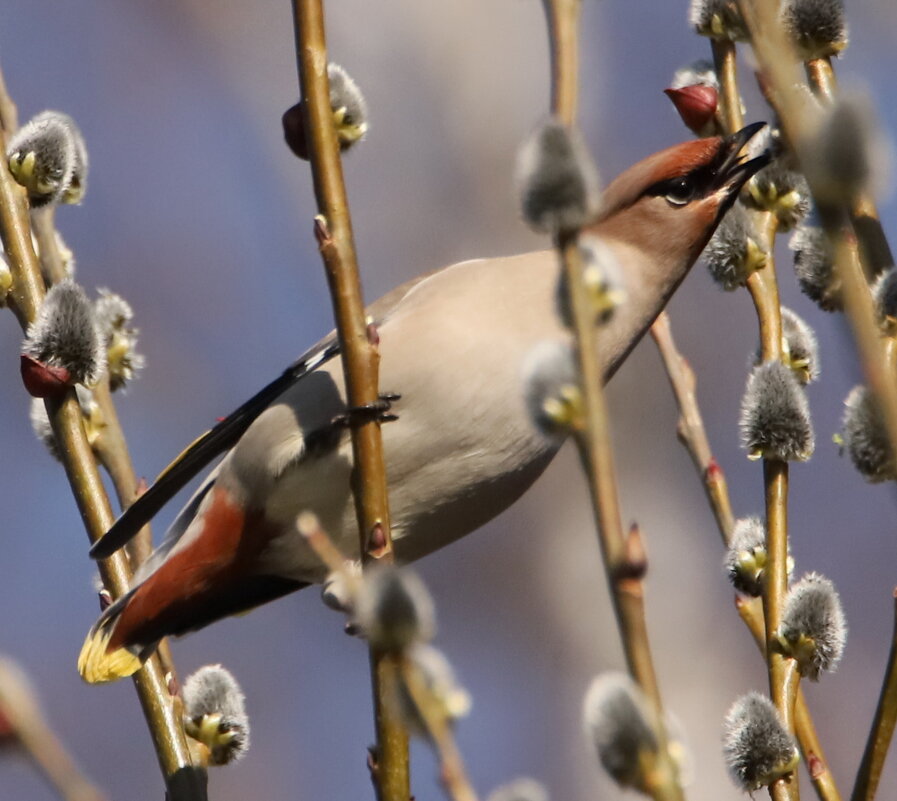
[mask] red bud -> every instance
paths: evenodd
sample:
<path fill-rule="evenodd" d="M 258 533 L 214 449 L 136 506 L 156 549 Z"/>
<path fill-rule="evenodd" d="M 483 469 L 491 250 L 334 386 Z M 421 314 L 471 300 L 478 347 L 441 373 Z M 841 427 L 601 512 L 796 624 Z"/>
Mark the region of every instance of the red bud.
<path fill-rule="evenodd" d="M 282 122 L 285 141 L 292 152 L 299 158 L 307 161 L 309 157 L 307 143 L 304 128 L 304 117 L 301 101 L 285 111 L 282 117 Z"/>
<path fill-rule="evenodd" d="M 44 364 L 33 357 L 22 353 L 20 363 L 22 379 L 26 389 L 33 397 L 39 398 L 60 397 L 72 383 L 70 371 L 63 367 L 56 367 Z"/>
<path fill-rule="evenodd" d="M 810 752 L 807 756 L 807 764 L 810 775 L 813 780 L 819 779 L 827 770 L 825 763 L 814 753 Z"/>
<path fill-rule="evenodd" d="M 669 88 L 663 91 L 670 98 L 683 121 L 689 129 L 699 136 L 706 135 L 713 123 L 718 104 L 718 93 L 716 89 L 710 86 L 697 84 L 677 89 Z"/>

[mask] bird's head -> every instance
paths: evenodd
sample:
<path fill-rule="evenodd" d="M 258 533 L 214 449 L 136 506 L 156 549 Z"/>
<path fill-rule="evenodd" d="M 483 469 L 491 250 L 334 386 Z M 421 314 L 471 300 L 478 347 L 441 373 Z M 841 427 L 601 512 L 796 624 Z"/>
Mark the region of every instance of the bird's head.
<path fill-rule="evenodd" d="M 635 246 L 651 255 L 687 261 L 688 266 L 698 257 L 724 214 L 734 202 L 743 184 L 771 160 L 768 151 L 750 159 L 742 152 L 747 144 L 766 124 L 761 122 L 752 124 L 729 136 L 693 140 L 663 150 L 639 162 L 615 179 L 604 191 L 600 215 L 589 231 Z"/>

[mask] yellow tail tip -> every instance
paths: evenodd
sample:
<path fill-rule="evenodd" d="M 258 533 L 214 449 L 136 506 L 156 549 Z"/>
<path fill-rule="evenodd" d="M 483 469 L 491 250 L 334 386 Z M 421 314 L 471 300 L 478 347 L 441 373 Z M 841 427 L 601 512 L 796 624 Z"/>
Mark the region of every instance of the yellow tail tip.
<path fill-rule="evenodd" d="M 141 660 L 125 648 L 120 648 L 107 653 L 108 643 L 112 633 L 111 627 L 101 627 L 90 632 L 85 641 L 78 659 L 78 670 L 82 678 L 89 683 L 106 683 L 131 675 L 141 668 L 142 664 Z"/>

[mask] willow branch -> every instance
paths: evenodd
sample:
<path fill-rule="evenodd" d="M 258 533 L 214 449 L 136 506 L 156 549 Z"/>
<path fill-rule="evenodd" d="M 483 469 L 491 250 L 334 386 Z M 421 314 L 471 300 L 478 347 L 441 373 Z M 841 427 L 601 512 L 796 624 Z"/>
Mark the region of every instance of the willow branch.
<path fill-rule="evenodd" d="M 108 377 L 104 377 L 93 390 L 93 397 L 100 410 L 101 416 L 101 429 L 93 445 L 95 453 L 111 479 L 121 510 L 125 510 L 136 500 L 140 493 L 141 483 L 136 474 L 130 454 L 111 394 Z M 134 570 L 148 558 L 153 549 L 151 529 L 148 524 L 125 546 Z"/>
<path fill-rule="evenodd" d="M 577 117 L 579 48 L 578 31 L 582 0 L 543 0 L 549 35 L 552 80 L 551 85 L 551 111 L 567 124 L 571 126 Z"/>
<path fill-rule="evenodd" d="M 675 764 L 670 755 L 659 686 L 654 669 L 644 612 L 643 574 L 644 552 L 639 532 L 635 528 L 628 539 L 623 535 L 609 421 L 594 328 L 594 320 L 583 279 L 583 265 L 576 234 L 562 233 L 555 240 L 570 296 L 579 375 L 584 405 L 583 427 L 575 432 L 575 438 L 589 486 L 605 570 L 629 671 L 642 689 L 650 706 L 659 744 L 657 766 L 651 781 L 653 798 L 679 801 L 684 798 Z M 552 78 L 552 113 L 570 128 L 575 124 L 578 68 L 577 48 L 580 0 L 544 0 L 550 39 Z"/>
<path fill-rule="evenodd" d="M 808 82 L 815 95 L 820 98 L 829 101 L 833 99 L 837 90 L 837 82 L 830 56 L 808 60 L 804 65 Z"/>
<path fill-rule="evenodd" d="M 172 700 L 157 657 L 153 657 L 133 678 L 172 801 L 195 801 L 205 798 L 205 777 L 193 772 L 182 722 L 173 712 Z M 65 470 L 90 541 L 95 542 L 113 523 L 114 517 L 84 430 L 81 411 L 73 389 L 62 400 L 46 400 L 47 412 Z M 26 195 L 4 166 L 0 171 L 0 233 L 13 278 L 13 286 L 10 295 L 15 313 L 24 330 L 33 319 L 44 296 L 44 287 L 37 258 L 33 250 Z M 123 554 L 117 554 L 99 564 L 101 579 L 114 598 L 127 592 L 131 571 Z M 5 153 L 7 130 L 0 131 L 0 152 Z"/>
<path fill-rule="evenodd" d="M 714 67 L 720 86 L 720 97 L 721 115 L 724 125 L 724 133 L 729 134 L 734 133 L 744 127 L 741 99 L 738 87 L 737 78 L 736 43 L 727 39 L 718 39 L 712 38 L 711 43 Z"/>
<path fill-rule="evenodd" d="M 32 212 L 31 218 L 32 228 L 37 241 L 40 260 L 44 278 L 48 285 L 56 284 L 66 277 L 67 271 L 59 250 L 55 225 L 55 206 L 49 207 Z"/>
<path fill-rule="evenodd" d="M 897 452 L 897 376 L 890 374 L 869 288 L 866 280 L 855 237 L 846 220 L 846 212 L 832 207 L 820 194 L 812 172 L 807 177 L 820 214 L 822 224 L 832 248 L 836 273 L 842 284 L 845 310 L 851 325 L 865 376 L 881 411 L 892 452 Z M 751 34 L 752 46 L 766 78 L 773 90 L 774 102 L 785 133 L 800 163 L 806 163 L 809 134 L 814 124 L 814 111 L 803 103 L 799 88 L 800 78 L 797 58 L 790 43 L 777 23 L 776 3 L 771 0 L 737 0 Z"/>
<path fill-rule="evenodd" d="M 397 663 L 391 659 L 391 669 L 398 669 L 413 704 L 421 718 L 440 761 L 442 783 L 451 801 L 477 801 L 477 795 L 468 777 L 462 756 L 455 741 L 451 726 L 439 709 L 423 678 L 406 659 L 400 657 Z"/>
<path fill-rule="evenodd" d="M 697 400 L 695 375 L 689 364 L 678 350 L 673 339 L 668 313 L 662 312 L 651 328 L 651 334 L 659 351 L 679 409 L 679 420 L 677 426 L 677 436 L 688 452 L 702 480 L 705 492 L 724 544 L 728 544 L 734 524 L 734 518 L 725 475 L 712 453 Z"/>
<path fill-rule="evenodd" d="M 322 0 L 293 0 L 297 61 L 307 141 L 319 215 L 316 221 L 316 230 L 331 294 L 342 357 L 348 407 L 361 408 L 378 402 L 378 382 L 379 352 L 367 329 L 348 203 L 330 101 L 323 5 Z M 386 478 L 379 422 L 372 418 L 352 427 L 355 502 L 360 534 L 360 551 L 363 560 L 393 561 Z M 386 695 L 386 666 L 384 657 L 371 649 L 371 659 L 378 757 L 377 784 L 380 800 L 407 801 L 410 796 L 407 732 L 388 712 Z"/>
<path fill-rule="evenodd" d="M 137 497 L 139 484 L 127 444 L 111 394 L 108 376 L 104 376 L 93 390 L 93 395 L 102 415 L 101 429 L 93 447 L 96 454 L 112 481 L 122 511 L 132 504 Z M 55 225 L 55 206 L 32 213 L 31 219 L 39 251 L 39 259 L 45 279 L 52 285 L 66 277 L 66 267 L 60 251 Z M 148 524 L 126 546 L 133 571 L 152 553 L 152 534 Z M 167 670 L 173 671 L 168 645 L 166 641 L 161 644 Z"/>
<path fill-rule="evenodd" d="M 8 660 L 0 659 L 0 729 L 7 729 L 2 734 L 14 738 L 64 801 L 105 801 L 105 796 L 79 769 L 45 718 L 35 695 L 22 669 L 17 665 Z"/>
<path fill-rule="evenodd" d="M 851 801 L 872 801 L 876 793 L 897 720 L 897 590 L 895 590 L 894 626 L 890 651 L 882 687 L 871 728 L 851 797 Z"/>
<path fill-rule="evenodd" d="M 733 525 L 730 499 L 723 472 L 712 455 L 697 401 L 695 376 L 688 363 L 678 350 L 673 338 L 668 316 L 664 311 L 650 330 L 662 357 L 680 412 L 680 418 L 677 430 L 680 440 L 688 450 L 701 477 L 724 544 L 728 544 Z M 795 729 L 799 744 L 817 794 L 821 801 L 841 801 L 841 796 L 832 776 L 802 690 L 798 688 L 794 712 Z M 739 596 L 736 600 L 739 613 L 755 640 L 765 660 L 766 640 L 762 602 L 758 599 L 749 599 Z"/>
<path fill-rule="evenodd" d="M 787 461 L 763 457 L 763 470 L 766 516 L 766 535 L 767 567 L 764 572 L 763 589 L 763 608 L 768 646 L 766 650 L 771 698 L 789 731 L 794 732 L 793 710 L 799 680 L 795 660 L 785 657 L 773 645 L 781 620 L 782 610 L 788 582 L 788 539 L 787 514 L 789 469 Z M 781 361 L 783 356 L 781 309 L 775 272 L 774 247 L 777 224 L 774 215 L 766 213 L 764 231 L 768 257 L 763 267 L 750 275 L 747 284 L 758 317 L 762 361 Z M 795 776 L 778 779 L 769 788 L 774 801 L 785 799 L 796 801 L 799 797 L 799 786 Z"/>
<path fill-rule="evenodd" d="M 871 278 L 877 275 L 885 269 L 894 265 L 894 259 L 888 240 L 881 223 L 875 200 L 867 190 L 850 201 L 849 209 L 850 219 L 859 243 L 867 276 Z M 837 82 L 833 66 L 829 57 L 810 60 L 804 64 L 809 85 L 816 97 L 828 103 L 834 102 L 837 92 Z"/>
<path fill-rule="evenodd" d="M 812 783 L 820 801 L 841 801 L 841 795 L 831 773 L 828 761 L 818 737 L 802 688 L 798 687 L 794 709 L 794 725 L 804 761 L 807 766 Z M 750 631 L 761 654 L 766 657 L 766 634 L 761 600 L 757 598 L 747 598 L 739 596 L 736 600 L 736 608 L 743 621 Z"/>

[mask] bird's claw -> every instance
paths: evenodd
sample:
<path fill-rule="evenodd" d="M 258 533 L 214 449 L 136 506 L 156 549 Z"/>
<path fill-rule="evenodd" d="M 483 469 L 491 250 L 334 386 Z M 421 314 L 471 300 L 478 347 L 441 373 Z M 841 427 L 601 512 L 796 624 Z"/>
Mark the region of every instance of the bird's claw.
<path fill-rule="evenodd" d="M 384 393 L 379 396 L 377 401 L 350 408 L 343 413 L 333 418 L 332 423 L 337 426 L 346 427 L 355 427 L 371 422 L 383 423 L 398 420 L 398 415 L 391 413 L 392 403 L 400 399 L 401 395 L 394 393 Z"/>

